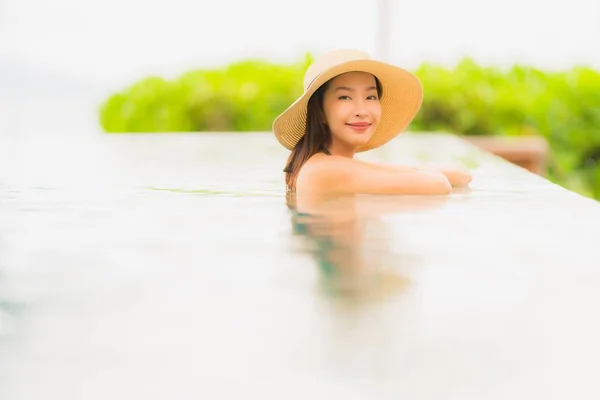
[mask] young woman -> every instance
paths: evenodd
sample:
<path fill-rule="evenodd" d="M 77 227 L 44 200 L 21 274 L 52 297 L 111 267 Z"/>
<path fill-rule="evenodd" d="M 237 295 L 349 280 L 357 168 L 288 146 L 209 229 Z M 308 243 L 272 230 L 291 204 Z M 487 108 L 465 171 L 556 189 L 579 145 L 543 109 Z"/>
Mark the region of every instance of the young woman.
<path fill-rule="evenodd" d="M 417 77 L 403 69 L 371 58 L 363 52 L 352 50 L 339 50 L 327 54 L 315 61 L 306 72 L 304 80 L 304 94 L 274 120 L 273 131 L 279 142 L 291 152 L 285 169 L 286 191 L 301 196 L 318 197 L 349 194 L 448 194 L 454 186 L 466 186 L 471 180 L 471 175 L 465 168 L 439 169 L 401 165 L 386 165 L 363 161 L 353 158 L 356 153 L 382 146 L 403 131 L 416 115 L 422 103 L 423 89 Z"/>

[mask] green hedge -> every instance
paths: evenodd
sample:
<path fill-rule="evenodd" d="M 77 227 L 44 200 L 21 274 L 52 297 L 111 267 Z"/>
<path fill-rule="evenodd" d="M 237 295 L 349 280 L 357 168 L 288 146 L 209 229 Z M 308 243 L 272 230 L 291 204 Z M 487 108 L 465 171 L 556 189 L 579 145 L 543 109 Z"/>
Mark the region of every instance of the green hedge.
<path fill-rule="evenodd" d="M 288 106 L 302 91 L 302 77 L 312 58 L 308 54 L 303 61 L 292 65 L 277 65 L 255 60 L 239 62 L 222 69 L 191 71 L 174 80 L 168 80 L 158 77 L 149 77 L 138 82 L 121 92 L 113 95 L 102 105 L 100 116 L 102 128 L 107 132 L 170 132 L 195 131 L 269 131 L 275 116 Z"/>
<path fill-rule="evenodd" d="M 597 71 L 579 67 L 559 72 L 545 72 L 531 67 L 515 66 L 507 70 L 479 66 L 469 59 L 464 59 L 454 70 L 426 64 L 414 71 L 423 82 L 426 93 L 422 109 L 411 127 L 418 130 L 447 130 L 468 135 L 481 135 L 485 134 L 517 136 L 528 135 L 541 135 L 547 139 L 551 148 L 551 157 L 548 168 L 548 177 L 561 185 L 585 195 L 600 199 L 600 92 L 600 75 Z"/>
<path fill-rule="evenodd" d="M 542 135 L 548 139 L 552 153 L 548 169 L 548 177 L 562 186 L 600 200 L 600 72 L 579 66 L 567 71 L 547 72 L 525 66 L 515 66 L 507 70 L 480 66 L 469 59 L 464 59 L 455 68 L 446 68 L 425 63 L 413 71 L 421 80 L 426 91 L 423 106 L 409 129 L 416 131 L 447 131 L 468 135 Z M 309 53 L 299 62 L 287 66 L 252 60 L 239 62 L 220 69 L 191 71 L 173 80 L 151 77 L 142 80 L 107 99 L 100 109 L 101 126 L 107 132 L 245 131 L 269 131 L 274 118 L 301 94 L 303 74 L 312 59 Z"/>

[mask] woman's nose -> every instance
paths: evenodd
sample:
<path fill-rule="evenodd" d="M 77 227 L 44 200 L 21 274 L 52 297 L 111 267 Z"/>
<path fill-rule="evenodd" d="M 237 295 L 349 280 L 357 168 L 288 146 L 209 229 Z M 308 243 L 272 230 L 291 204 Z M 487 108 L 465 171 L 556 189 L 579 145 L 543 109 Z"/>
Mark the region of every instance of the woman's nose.
<path fill-rule="evenodd" d="M 356 116 L 363 117 L 369 114 L 366 106 L 366 102 L 361 100 L 357 100 L 355 104 L 355 110 Z"/>

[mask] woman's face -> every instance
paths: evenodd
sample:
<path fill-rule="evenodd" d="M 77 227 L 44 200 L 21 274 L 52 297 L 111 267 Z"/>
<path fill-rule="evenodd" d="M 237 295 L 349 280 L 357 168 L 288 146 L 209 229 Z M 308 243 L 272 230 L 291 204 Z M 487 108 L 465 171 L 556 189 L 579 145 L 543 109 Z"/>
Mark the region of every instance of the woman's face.
<path fill-rule="evenodd" d="M 323 98 L 323 109 L 327 123 L 332 135 L 332 152 L 336 150 L 343 152 L 353 151 L 359 146 L 366 144 L 375 132 L 381 117 L 381 104 L 378 95 L 374 76 L 364 72 L 348 72 L 334 78 L 330 81 Z"/>

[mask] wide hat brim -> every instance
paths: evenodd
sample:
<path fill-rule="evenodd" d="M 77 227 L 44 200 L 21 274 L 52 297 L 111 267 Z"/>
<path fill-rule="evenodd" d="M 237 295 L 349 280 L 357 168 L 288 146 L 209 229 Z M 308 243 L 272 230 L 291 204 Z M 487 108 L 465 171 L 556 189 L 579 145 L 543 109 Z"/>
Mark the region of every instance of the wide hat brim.
<path fill-rule="evenodd" d="M 387 63 L 371 59 L 358 59 L 337 64 L 318 75 L 300 97 L 273 121 L 273 132 L 278 141 L 287 149 L 292 150 L 305 133 L 308 101 L 318 88 L 331 79 L 343 73 L 357 71 L 368 72 L 375 76 L 381 83 L 383 90 L 381 101 L 382 114 L 377 129 L 368 142 L 358 148 L 357 153 L 382 146 L 404 131 L 417 114 L 422 104 L 423 98 L 423 88 L 419 79 L 411 72 Z"/>

